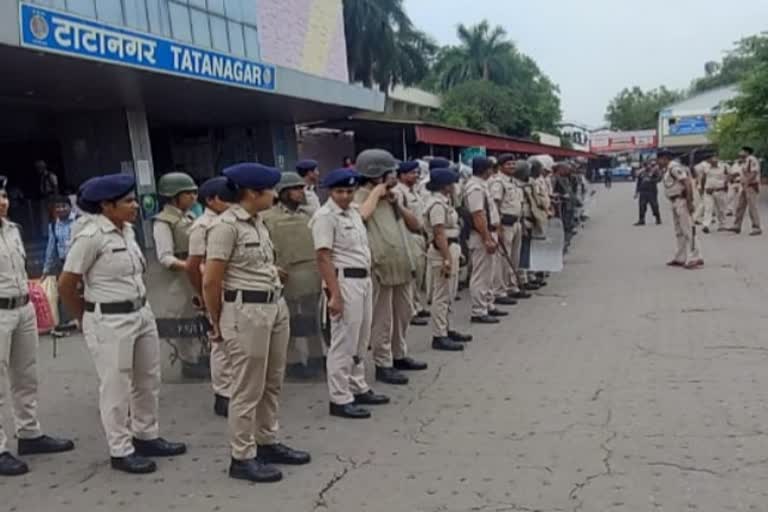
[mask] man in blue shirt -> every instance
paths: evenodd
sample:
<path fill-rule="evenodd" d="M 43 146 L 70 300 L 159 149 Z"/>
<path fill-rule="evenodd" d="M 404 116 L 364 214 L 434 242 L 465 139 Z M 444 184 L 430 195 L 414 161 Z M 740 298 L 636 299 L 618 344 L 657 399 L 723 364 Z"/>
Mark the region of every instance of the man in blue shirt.
<path fill-rule="evenodd" d="M 55 196 L 53 200 L 54 212 L 57 219 L 53 222 L 49 223 L 47 244 L 43 269 L 41 279 L 51 275 L 56 276 L 61 270 L 69 250 L 71 239 L 71 229 L 77 217 L 72 210 L 69 198 L 65 196 Z M 58 331 L 68 327 L 64 309 L 59 302 L 58 308 L 60 322 L 56 329 Z"/>

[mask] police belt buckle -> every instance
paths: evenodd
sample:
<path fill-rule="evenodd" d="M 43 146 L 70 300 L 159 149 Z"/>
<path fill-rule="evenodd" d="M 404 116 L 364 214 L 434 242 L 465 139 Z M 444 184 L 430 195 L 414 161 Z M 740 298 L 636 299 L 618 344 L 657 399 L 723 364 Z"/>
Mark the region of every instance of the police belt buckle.
<path fill-rule="evenodd" d="M 130 301 L 133 311 L 137 311 L 144 307 L 146 303 L 146 299 L 145 297 L 141 297 Z"/>

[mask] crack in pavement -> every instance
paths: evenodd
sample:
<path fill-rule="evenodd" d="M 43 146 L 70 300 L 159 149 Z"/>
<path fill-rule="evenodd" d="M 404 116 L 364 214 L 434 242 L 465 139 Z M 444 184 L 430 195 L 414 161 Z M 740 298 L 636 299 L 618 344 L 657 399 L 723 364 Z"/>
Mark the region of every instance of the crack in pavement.
<path fill-rule="evenodd" d="M 720 312 L 727 310 L 724 308 L 710 307 L 712 308 L 701 307 L 696 308 L 685 308 L 681 310 L 681 313 L 703 313 Z"/>
<path fill-rule="evenodd" d="M 333 476 L 324 484 L 318 492 L 314 505 L 313 510 L 326 509 L 330 508 L 326 500 L 326 495 L 333 490 L 334 487 L 353 471 L 361 467 L 371 463 L 371 458 L 367 459 L 359 463 L 352 458 L 347 459 L 337 455 L 336 460 L 345 464 L 341 472 L 334 472 Z"/>
<path fill-rule="evenodd" d="M 658 461 L 648 462 L 647 465 L 650 466 L 656 466 L 669 467 L 677 469 L 683 472 L 693 472 L 704 473 L 719 477 L 722 477 L 722 474 L 713 470 L 706 468 L 700 468 L 692 466 L 687 466 L 675 463 L 670 462 Z"/>
<path fill-rule="evenodd" d="M 601 385 L 594 393 L 591 398 L 591 401 L 594 402 L 598 400 L 600 396 L 604 391 L 604 387 Z"/>
<path fill-rule="evenodd" d="M 715 346 L 706 346 L 703 348 L 710 350 L 743 350 L 760 351 L 764 351 L 768 352 L 768 348 L 764 347 L 743 345 L 717 345 Z"/>
<path fill-rule="evenodd" d="M 618 432 L 614 431 L 610 431 L 604 440 L 600 444 L 600 449 L 603 450 L 604 454 L 601 460 L 604 468 L 601 472 L 592 475 L 588 475 L 582 482 L 577 482 L 571 490 L 568 496 L 572 501 L 576 501 L 572 512 L 578 512 L 582 510 L 584 503 L 580 496 L 582 490 L 592 484 L 592 482 L 599 478 L 613 475 L 614 473 L 611 463 L 611 459 L 613 456 L 613 450 L 609 445 L 618 437 Z M 606 431 L 612 420 L 612 408 L 608 407 L 606 419 L 602 427 Z"/>

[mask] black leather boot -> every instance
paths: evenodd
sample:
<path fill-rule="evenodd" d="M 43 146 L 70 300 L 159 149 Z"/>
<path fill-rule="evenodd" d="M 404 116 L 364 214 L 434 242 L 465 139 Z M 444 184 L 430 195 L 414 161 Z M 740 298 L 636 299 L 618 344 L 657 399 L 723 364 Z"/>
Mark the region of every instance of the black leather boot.
<path fill-rule="evenodd" d="M 18 439 L 18 455 L 57 453 L 74 450 L 74 443 L 70 440 L 54 438 L 46 435 L 31 439 Z"/>
<path fill-rule="evenodd" d="M 293 449 L 281 443 L 273 443 L 275 444 L 257 445 L 257 459 L 264 463 L 271 464 L 302 465 L 307 464 L 311 461 L 311 457 L 309 453 L 302 451 Z"/>
<path fill-rule="evenodd" d="M 375 375 L 376 380 L 389 384 L 396 385 L 407 385 L 409 381 L 407 377 L 392 367 L 378 367 L 377 365 Z"/>
<path fill-rule="evenodd" d="M 185 454 L 187 450 L 185 443 L 171 442 L 159 437 L 151 440 L 142 440 L 134 438 L 133 444 L 137 454 L 147 457 L 167 457 Z"/>
<path fill-rule="evenodd" d="M 111 457 L 111 466 L 113 469 L 133 474 L 144 474 L 156 472 L 157 467 L 155 462 L 143 456 L 142 456 L 135 453 L 124 457 Z"/>
<path fill-rule="evenodd" d="M 18 459 L 8 452 L 4 452 L 0 454 L 0 476 L 19 476 L 28 473 L 29 469 L 26 463 Z"/>
<path fill-rule="evenodd" d="M 442 351 L 464 351 L 464 345 L 458 342 L 452 340 L 447 337 L 433 337 L 432 342 L 432 349 Z"/>
<path fill-rule="evenodd" d="M 276 482 L 282 479 L 282 472 L 274 466 L 262 462 L 255 458 L 247 460 L 240 460 L 232 459 L 229 470 L 229 475 L 231 478 L 263 483 L 270 482 Z"/>
<path fill-rule="evenodd" d="M 215 394 L 214 407 L 214 413 L 218 416 L 224 417 L 228 417 L 229 402 L 229 398 L 221 395 Z"/>

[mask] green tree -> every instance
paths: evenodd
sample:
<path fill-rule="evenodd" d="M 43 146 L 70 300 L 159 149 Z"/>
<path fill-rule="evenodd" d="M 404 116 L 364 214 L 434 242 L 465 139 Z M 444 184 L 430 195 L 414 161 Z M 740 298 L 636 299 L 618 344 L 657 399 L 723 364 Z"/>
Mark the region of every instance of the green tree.
<path fill-rule="evenodd" d="M 735 43 L 735 47 L 727 53 L 721 62 L 712 61 L 705 63 L 705 75 L 694 80 L 691 86 L 691 93 L 698 93 L 715 88 L 733 84 L 738 82 L 745 78 L 753 68 L 758 60 L 758 56 L 768 45 L 768 33 L 761 34 L 744 38 Z"/>
<path fill-rule="evenodd" d="M 614 130 L 628 130 L 653 129 L 657 127 L 658 113 L 661 109 L 670 104 L 680 100 L 686 96 L 682 92 L 668 89 L 664 86 L 646 91 L 636 86 L 631 89 L 625 88 L 617 96 L 612 99 L 607 108 L 605 116 L 606 120 Z"/>
<path fill-rule="evenodd" d="M 349 74 L 351 82 L 360 82 L 367 87 L 377 87 L 385 93 L 396 84 L 412 85 L 422 81 L 429 71 L 432 59 L 437 51 L 437 46 L 432 39 L 423 32 L 416 29 L 405 12 L 402 0 L 344 0 L 343 7 Z"/>

